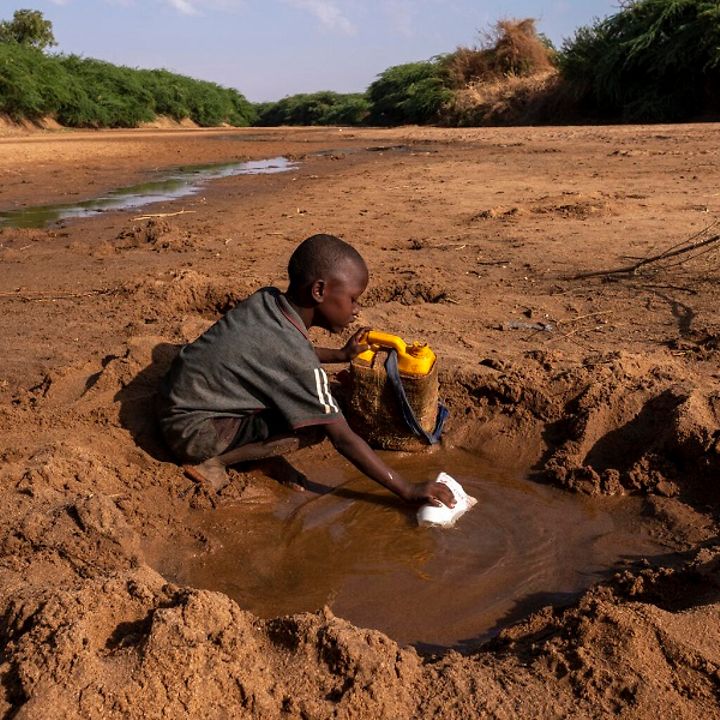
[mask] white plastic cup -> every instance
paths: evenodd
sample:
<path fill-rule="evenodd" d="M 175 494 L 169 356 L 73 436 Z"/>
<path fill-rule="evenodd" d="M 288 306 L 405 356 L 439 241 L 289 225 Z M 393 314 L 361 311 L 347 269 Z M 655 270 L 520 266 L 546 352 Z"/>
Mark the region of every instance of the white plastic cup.
<path fill-rule="evenodd" d="M 446 473 L 442 472 L 437 476 L 436 481 L 445 484 L 453 494 L 456 505 L 451 508 L 442 503 L 436 505 L 428 503 L 420 507 L 417 513 L 417 520 L 419 525 L 425 527 L 452 527 L 460 517 L 477 503 L 476 499 L 468 495 L 457 481 Z"/>

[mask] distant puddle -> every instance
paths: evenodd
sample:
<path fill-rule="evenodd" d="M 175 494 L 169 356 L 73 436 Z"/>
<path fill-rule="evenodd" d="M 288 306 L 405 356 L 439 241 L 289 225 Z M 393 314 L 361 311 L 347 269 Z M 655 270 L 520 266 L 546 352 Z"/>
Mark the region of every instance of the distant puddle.
<path fill-rule="evenodd" d="M 201 553 L 166 551 L 158 569 L 176 582 L 227 593 L 246 609 L 266 618 L 330 606 L 335 614 L 362 626 L 381 630 L 399 642 L 427 650 L 451 647 L 463 651 L 472 649 L 506 625 L 545 605 L 566 603 L 623 560 L 659 554 L 665 550 L 643 533 L 640 517 L 641 499 L 626 498 L 594 500 L 561 492 L 497 470 L 490 461 L 459 451 L 403 458 L 387 453 L 386 461 L 417 481 L 444 470 L 455 476 L 479 502 L 452 530 L 417 528 L 414 513 L 370 481 L 339 461 L 319 472 L 317 466 L 302 468 L 312 480 L 340 488 L 329 494 L 294 493 L 278 486 L 274 498 L 215 511 L 192 513 L 189 523 L 209 536 L 213 550 Z"/>
<path fill-rule="evenodd" d="M 181 167 L 157 180 L 109 191 L 105 196 L 81 202 L 29 207 L 0 213 L 0 227 L 32 228 L 43 227 L 53 222 L 71 218 L 84 218 L 108 211 L 137 209 L 152 203 L 173 200 L 196 194 L 210 181 L 237 175 L 250 175 L 280 173 L 297 169 L 297 165 L 282 156 L 265 160 Z"/>

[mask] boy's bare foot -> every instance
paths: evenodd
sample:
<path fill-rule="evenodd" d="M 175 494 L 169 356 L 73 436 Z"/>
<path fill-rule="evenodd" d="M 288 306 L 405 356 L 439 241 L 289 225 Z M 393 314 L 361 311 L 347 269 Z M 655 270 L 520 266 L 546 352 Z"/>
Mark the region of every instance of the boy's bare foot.
<path fill-rule="evenodd" d="M 196 465 L 183 465 L 184 472 L 188 477 L 201 484 L 207 485 L 217 492 L 223 489 L 230 481 L 225 464 L 217 458 L 209 458 L 208 460 Z"/>

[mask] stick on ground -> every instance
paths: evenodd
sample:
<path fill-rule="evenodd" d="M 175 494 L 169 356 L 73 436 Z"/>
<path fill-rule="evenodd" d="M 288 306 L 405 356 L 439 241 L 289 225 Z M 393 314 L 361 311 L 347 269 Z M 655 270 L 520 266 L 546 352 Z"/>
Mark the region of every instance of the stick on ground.
<path fill-rule="evenodd" d="M 674 257 L 680 256 L 688 253 L 692 251 L 707 247 L 720 241 L 720 235 L 715 235 L 700 241 L 692 242 L 693 239 L 699 237 L 704 233 L 717 226 L 720 221 L 716 221 L 703 231 L 692 236 L 689 241 L 689 245 L 682 243 L 683 247 L 676 244 L 667 249 L 661 253 L 643 259 L 630 265 L 609 269 L 600 270 L 577 274 L 568 278 L 571 280 L 584 279 L 593 277 L 615 275 L 633 275 L 641 268 L 650 264 Z"/>

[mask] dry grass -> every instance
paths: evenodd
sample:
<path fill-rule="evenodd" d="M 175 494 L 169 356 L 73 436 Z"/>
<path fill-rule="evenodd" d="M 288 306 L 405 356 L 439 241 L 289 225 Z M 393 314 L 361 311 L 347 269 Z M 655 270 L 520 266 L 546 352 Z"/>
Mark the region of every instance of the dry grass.
<path fill-rule="evenodd" d="M 529 18 L 522 20 L 503 20 L 498 22 L 492 31 L 485 34 L 482 45 L 478 48 L 459 48 L 445 60 L 445 68 L 451 83 L 458 88 L 477 81 L 490 81 L 509 76 L 522 76 L 551 71 L 553 67 L 553 57 L 554 51 L 547 46 L 537 32 L 534 19 Z"/>
<path fill-rule="evenodd" d="M 561 102 L 561 86 L 559 72 L 554 68 L 524 76 L 510 75 L 489 80 L 480 80 L 469 84 L 464 88 L 456 92 L 454 104 L 447 112 L 447 120 L 449 124 L 470 126 L 477 125 L 504 125 L 529 124 L 549 121 Z"/>
<path fill-rule="evenodd" d="M 538 33 L 533 19 L 499 21 L 492 30 L 485 35 L 480 48 L 459 48 L 445 60 L 445 69 L 450 83 L 456 88 L 454 102 L 446 110 L 444 120 L 449 125 L 467 125 L 529 124 L 551 120 L 564 104 L 559 72 L 554 65 L 555 52 Z"/>

